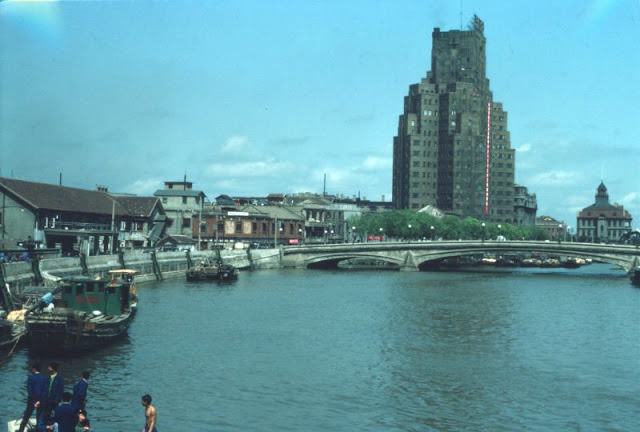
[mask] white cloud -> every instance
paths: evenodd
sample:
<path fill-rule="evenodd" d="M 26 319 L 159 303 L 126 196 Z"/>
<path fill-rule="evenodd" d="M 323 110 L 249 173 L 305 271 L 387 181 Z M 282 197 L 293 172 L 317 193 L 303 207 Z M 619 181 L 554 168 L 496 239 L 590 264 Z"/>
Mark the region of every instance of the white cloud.
<path fill-rule="evenodd" d="M 525 143 L 516 149 L 519 152 L 526 152 L 530 151 L 532 147 L 530 143 Z"/>
<path fill-rule="evenodd" d="M 571 186 L 584 183 L 584 176 L 581 172 L 573 171 L 553 170 L 555 171 L 550 171 L 542 172 L 529 178 L 527 181 L 527 185 L 536 186 Z"/>
<path fill-rule="evenodd" d="M 392 158 L 386 158 L 374 156 L 367 156 L 362 164 L 362 168 L 366 171 L 374 171 L 387 170 L 391 168 L 392 164 Z"/>
<path fill-rule="evenodd" d="M 237 177 L 241 178 L 270 177 L 276 176 L 280 177 L 284 174 L 292 171 L 292 164 L 289 162 L 272 160 L 250 161 L 235 163 L 218 163 L 210 164 L 206 170 L 207 175 L 214 178 L 221 177 Z"/>
<path fill-rule="evenodd" d="M 632 192 L 628 194 L 627 194 L 621 199 L 621 203 L 626 206 L 635 206 L 640 205 L 640 195 L 636 192 Z"/>
<path fill-rule="evenodd" d="M 228 154 L 238 154 L 244 152 L 249 149 L 250 143 L 248 137 L 244 136 L 230 136 L 225 142 L 221 149 L 222 152 Z"/>
<path fill-rule="evenodd" d="M 163 180 L 155 178 L 151 178 L 147 179 L 139 179 L 128 185 L 124 187 L 124 192 L 128 193 L 132 193 L 141 196 L 151 196 L 157 190 L 162 188 L 164 183 Z"/>

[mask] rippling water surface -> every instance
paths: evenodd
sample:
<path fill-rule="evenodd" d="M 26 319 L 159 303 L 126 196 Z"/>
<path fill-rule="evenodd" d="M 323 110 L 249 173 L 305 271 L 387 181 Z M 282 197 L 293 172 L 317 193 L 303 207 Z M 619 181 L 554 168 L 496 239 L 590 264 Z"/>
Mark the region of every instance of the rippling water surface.
<path fill-rule="evenodd" d="M 505 272 L 382 272 L 270 271 L 243 272 L 234 285 L 190 284 L 178 280 L 139 286 L 140 308 L 126 340 L 90 355 L 71 359 L 32 358 L 24 348 L 0 367 L 1 388 L 0 418 L 4 423 L 23 411 L 24 384 L 30 362 L 59 360 L 69 390 L 83 369 L 92 370 L 87 408 L 95 431 L 139 431 L 145 423 L 139 397 L 150 392 L 159 413 L 159 431 L 353 431 L 600 430 L 621 431 L 640 430 L 640 290 L 631 286 L 624 273 L 607 265 L 596 264 L 576 270 L 550 270 L 530 269 Z"/>

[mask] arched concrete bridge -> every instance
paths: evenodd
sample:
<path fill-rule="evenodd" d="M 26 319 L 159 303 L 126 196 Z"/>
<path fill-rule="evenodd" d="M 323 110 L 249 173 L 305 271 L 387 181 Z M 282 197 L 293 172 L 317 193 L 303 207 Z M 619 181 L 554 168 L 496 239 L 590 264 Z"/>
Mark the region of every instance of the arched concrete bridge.
<path fill-rule="evenodd" d="M 570 256 L 586 258 L 616 265 L 628 272 L 640 263 L 640 249 L 634 246 L 620 245 L 610 245 L 590 243 L 522 241 L 438 241 L 416 242 L 388 242 L 290 246 L 282 247 L 282 267 L 305 268 L 323 263 L 328 266 L 335 265 L 341 261 L 353 259 L 367 259 L 381 261 L 397 266 L 402 270 L 418 270 L 422 264 L 432 261 L 452 257 L 486 253 L 505 254 L 525 254 L 534 253 L 556 256 Z"/>

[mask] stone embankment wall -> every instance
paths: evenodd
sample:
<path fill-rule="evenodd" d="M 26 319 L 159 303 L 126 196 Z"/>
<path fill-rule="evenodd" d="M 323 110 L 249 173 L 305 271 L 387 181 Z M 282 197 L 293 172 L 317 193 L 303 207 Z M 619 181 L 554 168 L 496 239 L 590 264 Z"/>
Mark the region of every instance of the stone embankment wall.
<path fill-rule="evenodd" d="M 45 258 L 36 263 L 24 262 L 6 263 L 1 264 L 1 281 L 8 284 L 14 294 L 19 294 L 26 286 L 33 286 L 39 272 L 45 286 L 53 287 L 58 279 L 74 275 L 86 274 L 91 276 L 105 277 L 108 270 L 124 268 L 137 270 L 136 283 L 184 277 L 186 271 L 190 266 L 195 265 L 207 258 L 215 258 L 215 254 L 210 251 L 144 253 L 136 251 L 127 251 L 120 255 L 110 255 L 90 256 L 84 260 L 79 257 L 53 258 Z M 250 270 L 274 268 L 279 268 L 281 261 L 280 249 L 251 249 L 247 250 L 227 250 L 221 251 L 221 256 L 224 262 L 231 264 L 242 270 Z"/>

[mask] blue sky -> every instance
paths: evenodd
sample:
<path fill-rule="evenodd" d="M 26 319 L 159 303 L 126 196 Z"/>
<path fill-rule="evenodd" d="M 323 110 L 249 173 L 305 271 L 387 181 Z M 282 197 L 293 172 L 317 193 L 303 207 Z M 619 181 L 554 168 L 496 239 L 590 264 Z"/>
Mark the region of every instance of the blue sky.
<path fill-rule="evenodd" d="M 61 173 L 63 185 L 84 188 L 106 185 L 110 191 L 150 195 L 168 180 L 181 180 L 184 175 L 212 199 L 218 195 L 264 195 L 269 193 L 322 192 L 325 173 L 328 193 L 391 200 L 392 143 L 409 85 L 419 82 L 430 68 L 431 32 L 435 26 L 444 31 L 466 27 L 474 13 L 484 20 L 487 43 L 487 72 L 495 99 L 508 110 L 512 147 L 516 149 L 516 180 L 538 196 L 539 215 L 550 215 L 574 227 L 577 211 L 593 203 L 598 184 L 604 180 L 612 201 L 624 205 L 634 216 L 634 227 L 640 226 L 640 184 L 637 172 L 640 160 L 640 4 L 637 0 L 529 1 L 262 0 L 258 1 L 172 1 L 0 2 L 0 176 L 57 184 Z"/>

